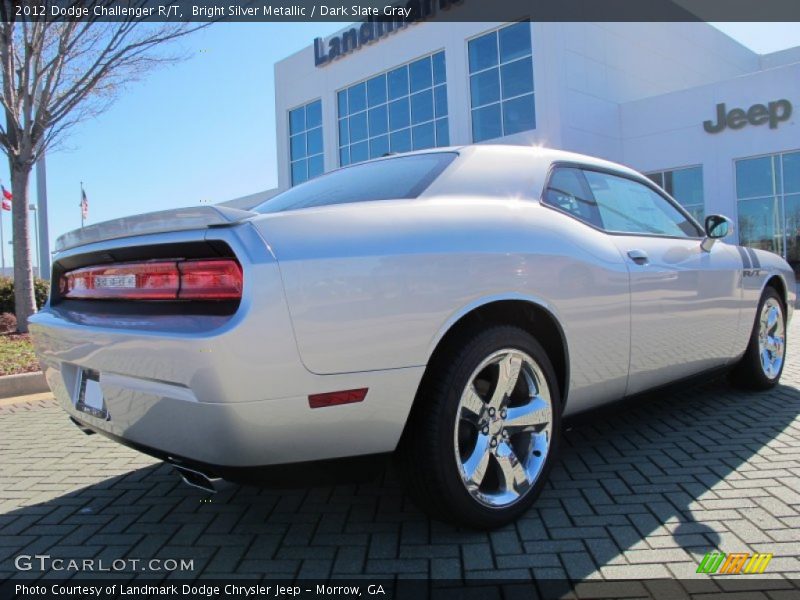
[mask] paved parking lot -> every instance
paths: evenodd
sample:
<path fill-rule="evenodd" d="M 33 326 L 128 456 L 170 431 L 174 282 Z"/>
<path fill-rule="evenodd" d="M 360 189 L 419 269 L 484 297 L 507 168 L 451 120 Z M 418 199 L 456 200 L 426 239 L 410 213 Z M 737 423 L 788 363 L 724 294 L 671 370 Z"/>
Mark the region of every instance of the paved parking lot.
<path fill-rule="evenodd" d="M 735 392 L 722 380 L 658 394 L 575 423 L 566 436 L 562 458 L 537 506 L 516 524 L 491 534 L 463 531 L 429 520 L 407 500 L 390 471 L 377 483 L 276 491 L 231 485 L 208 501 L 202 493 L 182 485 L 168 467 L 98 436 L 86 436 L 69 422 L 49 396 L 0 401 L 0 578 L 17 575 L 13 558 L 21 554 L 48 554 L 55 558 L 194 558 L 193 570 L 176 576 L 333 577 L 359 575 L 450 578 L 618 579 L 708 577 L 695 574 L 698 562 L 707 551 L 774 553 L 765 575 L 798 580 L 800 570 L 800 350 L 791 352 L 781 387 L 765 395 Z"/>

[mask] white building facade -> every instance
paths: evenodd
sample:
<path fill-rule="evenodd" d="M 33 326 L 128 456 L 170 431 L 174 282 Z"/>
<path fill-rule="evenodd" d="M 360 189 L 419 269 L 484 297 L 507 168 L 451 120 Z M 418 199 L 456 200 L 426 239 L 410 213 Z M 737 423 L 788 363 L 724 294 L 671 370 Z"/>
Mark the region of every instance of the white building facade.
<path fill-rule="evenodd" d="M 794 109 L 800 104 L 800 48 L 759 56 L 706 23 L 457 23 L 423 22 L 378 30 L 375 23 L 350 25 L 329 39 L 311 41 L 307 48 L 275 64 L 276 111 L 279 189 L 284 189 L 327 171 L 384 154 L 432 147 L 476 143 L 536 144 L 594 155 L 623 163 L 648 174 L 697 216 L 721 212 L 735 220 L 739 242 L 780 253 L 800 272 L 800 130 Z"/>

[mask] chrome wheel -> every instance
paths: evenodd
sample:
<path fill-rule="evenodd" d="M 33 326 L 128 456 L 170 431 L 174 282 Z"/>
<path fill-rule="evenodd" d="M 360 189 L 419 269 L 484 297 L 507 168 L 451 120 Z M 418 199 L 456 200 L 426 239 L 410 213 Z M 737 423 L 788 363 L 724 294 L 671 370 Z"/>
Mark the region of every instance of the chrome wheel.
<path fill-rule="evenodd" d="M 760 362 L 764 375 L 770 379 L 774 379 L 780 374 L 783 363 L 785 350 L 785 326 L 782 306 L 776 298 L 768 296 L 762 308 L 759 320 L 758 338 Z"/>
<path fill-rule="evenodd" d="M 553 420 L 551 394 L 542 369 L 528 354 L 516 349 L 503 349 L 490 355 L 473 372 L 461 396 L 456 418 L 454 437 L 455 456 L 463 483 L 471 496 L 483 505 L 494 508 L 507 507 L 517 502 L 533 487 L 543 468 L 551 445 Z"/>

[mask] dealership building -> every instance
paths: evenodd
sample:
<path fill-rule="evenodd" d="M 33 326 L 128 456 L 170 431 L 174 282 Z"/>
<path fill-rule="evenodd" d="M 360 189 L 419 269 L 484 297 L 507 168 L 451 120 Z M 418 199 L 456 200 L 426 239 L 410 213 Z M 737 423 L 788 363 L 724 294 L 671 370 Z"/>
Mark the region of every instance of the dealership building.
<path fill-rule="evenodd" d="M 306 48 L 275 64 L 278 189 L 285 189 L 336 168 L 394 152 L 471 143 L 503 143 L 547 146 L 608 158 L 646 173 L 698 217 L 718 212 L 734 219 L 739 242 L 779 253 L 800 269 L 800 47 L 765 55 L 758 55 L 706 23 L 505 23 L 429 21 L 397 24 L 356 23 L 327 38 L 311 40 Z"/>

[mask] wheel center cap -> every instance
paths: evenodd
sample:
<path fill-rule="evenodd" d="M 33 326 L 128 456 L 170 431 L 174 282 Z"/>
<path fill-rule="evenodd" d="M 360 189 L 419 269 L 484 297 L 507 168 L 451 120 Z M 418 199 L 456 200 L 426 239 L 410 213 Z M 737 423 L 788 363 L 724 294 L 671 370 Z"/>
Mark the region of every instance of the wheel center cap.
<path fill-rule="evenodd" d="M 496 435 L 502 431 L 504 423 L 504 419 L 498 414 L 493 415 L 495 416 L 490 416 L 488 424 L 490 432 L 492 436 Z"/>

